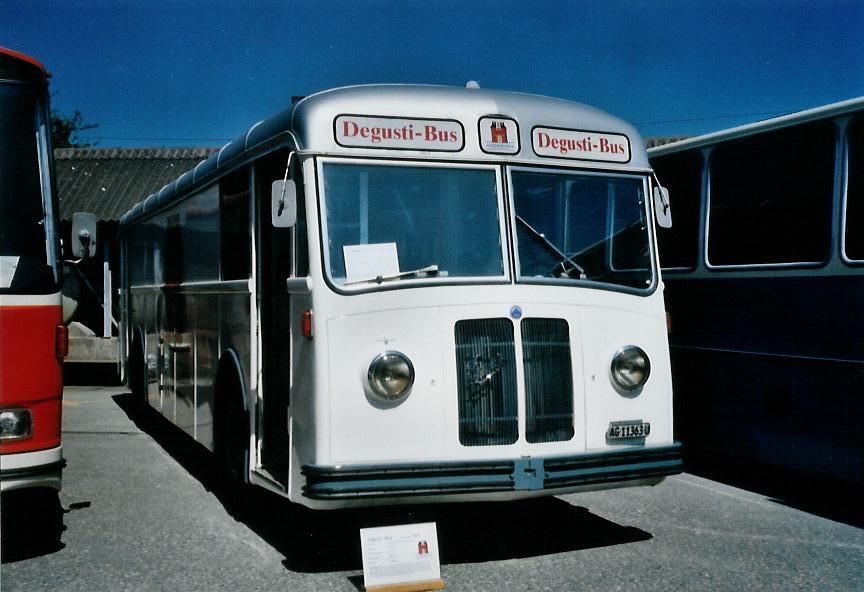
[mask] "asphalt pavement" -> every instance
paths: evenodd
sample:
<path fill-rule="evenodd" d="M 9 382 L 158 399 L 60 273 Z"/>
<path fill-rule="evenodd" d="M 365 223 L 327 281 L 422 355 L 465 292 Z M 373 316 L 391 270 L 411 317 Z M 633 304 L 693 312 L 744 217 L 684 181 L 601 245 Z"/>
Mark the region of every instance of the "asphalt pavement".
<path fill-rule="evenodd" d="M 851 507 L 849 498 L 833 500 L 829 492 L 815 505 L 738 488 L 691 474 L 675 476 L 656 487 L 602 491 L 505 504 L 465 504 L 314 513 L 292 505 L 277 496 L 253 488 L 239 499 L 224 489 L 200 448 L 150 413 L 142 413 L 122 387 L 67 387 L 64 404 L 64 451 L 68 463 L 60 496 L 3 496 L 1 591 L 167 590 L 356 591 L 363 587 L 359 528 L 428 521 L 437 522 L 443 577 L 447 590 L 627 591 L 676 590 L 864 590 L 864 526 Z"/>

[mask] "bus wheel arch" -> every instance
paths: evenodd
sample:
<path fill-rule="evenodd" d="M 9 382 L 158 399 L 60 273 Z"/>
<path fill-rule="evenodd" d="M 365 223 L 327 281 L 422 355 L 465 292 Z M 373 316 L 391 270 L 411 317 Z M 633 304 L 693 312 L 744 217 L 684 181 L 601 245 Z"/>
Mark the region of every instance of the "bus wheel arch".
<path fill-rule="evenodd" d="M 246 396 L 246 388 L 239 357 L 233 349 L 228 349 L 221 355 L 217 370 L 215 384 L 213 418 L 214 453 L 217 467 L 228 479 L 231 485 L 235 485 L 248 483 L 249 465 L 249 414 Z"/>

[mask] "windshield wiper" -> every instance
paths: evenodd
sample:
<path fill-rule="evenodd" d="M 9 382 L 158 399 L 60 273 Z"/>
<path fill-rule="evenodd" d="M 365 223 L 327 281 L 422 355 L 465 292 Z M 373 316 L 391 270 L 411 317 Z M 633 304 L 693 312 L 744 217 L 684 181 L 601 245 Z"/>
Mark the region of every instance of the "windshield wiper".
<path fill-rule="evenodd" d="M 368 283 L 380 284 L 384 282 L 413 277 L 417 277 L 423 275 L 438 275 L 439 271 L 438 264 L 414 270 L 385 275 L 381 275 L 371 278 L 351 281 L 344 284 L 347 286 Z"/>
<path fill-rule="evenodd" d="M 579 272 L 579 279 L 588 279 L 584 269 L 558 248 L 542 233 L 538 231 L 525 221 L 521 216 L 517 215 L 515 220 L 522 225 L 530 234 L 533 237 L 553 252 L 557 256 L 561 259 L 557 265 L 561 266 L 563 272 L 570 276 L 563 264 L 565 261 L 571 265 Z"/>

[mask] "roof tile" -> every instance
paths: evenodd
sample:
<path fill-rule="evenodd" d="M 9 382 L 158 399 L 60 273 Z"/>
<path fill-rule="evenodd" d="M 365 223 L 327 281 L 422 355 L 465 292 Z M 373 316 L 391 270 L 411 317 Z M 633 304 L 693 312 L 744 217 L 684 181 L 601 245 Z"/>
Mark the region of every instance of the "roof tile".
<path fill-rule="evenodd" d="M 215 148 L 66 148 L 55 150 L 55 163 L 60 214 L 61 219 L 70 219 L 75 212 L 92 212 L 101 220 L 116 220 L 137 203 L 217 151 Z"/>

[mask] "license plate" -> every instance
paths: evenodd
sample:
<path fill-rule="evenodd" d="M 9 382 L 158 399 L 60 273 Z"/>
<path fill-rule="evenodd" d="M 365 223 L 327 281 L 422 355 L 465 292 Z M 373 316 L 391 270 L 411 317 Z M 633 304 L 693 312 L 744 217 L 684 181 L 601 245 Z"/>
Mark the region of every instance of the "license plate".
<path fill-rule="evenodd" d="M 647 437 L 650 432 L 650 423 L 639 421 L 628 421 L 626 422 L 615 422 L 611 423 L 607 432 L 607 438 L 611 440 L 642 438 Z"/>

